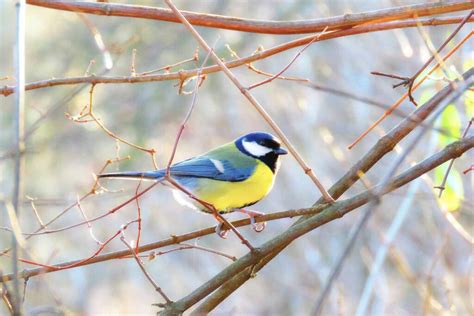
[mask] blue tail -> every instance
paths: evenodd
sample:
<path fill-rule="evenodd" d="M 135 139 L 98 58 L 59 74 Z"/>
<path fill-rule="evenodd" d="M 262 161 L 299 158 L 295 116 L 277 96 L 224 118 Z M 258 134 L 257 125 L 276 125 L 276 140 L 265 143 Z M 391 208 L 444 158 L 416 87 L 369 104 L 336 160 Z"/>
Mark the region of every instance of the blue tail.
<path fill-rule="evenodd" d="M 156 170 L 158 171 L 138 172 L 125 172 L 107 173 L 98 175 L 99 178 L 115 178 L 128 179 L 132 179 L 141 180 L 139 179 L 155 180 L 161 178 L 165 176 L 165 170 Z"/>

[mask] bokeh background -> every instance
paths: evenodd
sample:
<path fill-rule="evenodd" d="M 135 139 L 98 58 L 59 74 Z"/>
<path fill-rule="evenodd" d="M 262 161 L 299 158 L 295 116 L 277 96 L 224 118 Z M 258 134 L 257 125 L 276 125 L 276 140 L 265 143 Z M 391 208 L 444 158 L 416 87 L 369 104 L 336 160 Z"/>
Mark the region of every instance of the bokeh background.
<path fill-rule="evenodd" d="M 459 172 L 473 163 L 472 151 L 455 162 L 456 205 L 439 202 L 432 188 L 437 179 L 434 171 L 408 186 L 386 196 L 356 245 L 331 292 L 324 309 L 326 315 L 352 315 L 357 308 L 375 257 L 383 243 L 385 233 L 405 202 L 409 212 L 379 274 L 369 310 L 372 315 L 456 314 L 472 315 L 473 258 L 472 246 L 447 219 L 446 211 L 473 235 L 472 175 L 460 176 Z M 124 144 L 119 145 L 93 123 L 81 124 L 67 120 L 65 113 L 77 115 L 88 102 L 88 86 L 71 98 L 76 86 L 60 86 L 26 92 L 26 130 L 55 106 L 27 141 L 25 188 L 20 221 L 23 232 L 30 232 L 39 227 L 27 196 L 35 199 L 35 205 L 43 220 L 50 219 L 88 192 L 94 182 L 93 177 L 109 158 L 131 156 L 130 160 L 111 165 L 108 170 L 145 170 L 154 168 L 149 155 Z M 346 147 L 383 112 L 381 108 L 314 89 L 295 82 L 277 80 L 253 90 L 255 96 L 284 131 L 327 188 L 338 179 L 387 131 L 400 121 L 401 117 L 391 116 L 353 150 Z M 404 92 L 404 88 L 392 89 L 393 80 L 369 75 L 374 70 L 410 76 L 417 71 L 430 54 L 417 29 L 412 28 L 347 37 L 315 43 L 302 54 L 286 74 L 310 79 L 316 83 L 370 98 L 389 105 Z M 293 244 L 251 280 L 219 306 L 214 314 L 303 315 L 311 311 L 331 269 L 346 243 L 349 233 L 361 214 L 360 209 L 307 235 Z M 132 259 L 122 259 L 30 278 L 25 294 L 25 311 L 34 314 L 45 310 L 75 314 L 154 314 L 158 309 L 150 304 L 162 302 Z M 109 129 L 124 139 L 144 147 L 157 149 L 158 166 L 165 167 L 177 132 L 191 102 L 191 95 L 178 95 L 177 80 L 151 83 L 97 85 L 94 95 L 95 112 Z M 91 59 L 96 60 L 90 72 L 100 75 L 105 69 L 103 57 L 85 23 L 74 13 L 27 6 L 26 52 L 27 82 L 84 75 Z M 137 72 L 143 72 L 191 58 L 198 44 L 182 25 L 157 21 L 88 15 L 89 19 L 99 31 L 113 59 L 113 67 L 107 75 L 130 75 L 132 49 L 137 49 L 136 62 Z M 178 148 L 176 160 L 196 155 L 248 132 L 257 130 L 270 131 L 265 122 L 223 74 L 210 74 L 199 91 L 198 102 Z M 179 9 L 257 19 L 290 20 L 319 18 L 409 4 L 405 1 L 243 1 L 177 1 Z M 149 272 L 172 299 L 179 299 L 226 267 L 232 261 L 220 256 L 192 249 L 162 255 L 145 263 Z M 180 207 L 166 187 L 157 187 L 140 199 L 142 214 L 142 244 L 214 225 L 214 218 Z M 311 206 L 321 195 L 291 156 L 285 156 L 273 192 L 253 208 L 266 213 Z M 54 263 L 87 257 L 98 248 L 85 225 L 62 233 L 38 236 L 28 240 L 28 249 L 39 262 Z M 196 27 L 209 43 L 217 41 L 216 50 L 226 60 L 233 59 L 224 45 L 228 44 L 241 56 L 248 56 L 260 46 L 268 48 L 299 36 L 263 35 Z M 13 160 L 7 157 L 13 145 L 14 96 L 0 97 L 0 199 L 9 200 L 12 193 Z M 0 6 L 0 77 L 14 75 L 13 55 L 15 15 L 13 1 L 1 1 Z M 92 196 L 81 203 L 89 218 L 100 214 L 134 195 L 136 182 L 110 181 L 102 184 L 111 191 Z M 108 238 L 124 223 L 136 217 L 136 205 L 132 203 L 115 214 L 93 224 L 94 234 L 101 240 Z M 212 235 L 199 239 L 196 243 L 239 257 L 247 251 L 231 233 L 226 241 Z M 432 130 L 408 157 L 402 169 L 440 149 L 442 142 L 439 132 Z M 265 231 L 259 234 L 246 227 L 240 230 L 253 244 L 258 245 L 282 232 L 294 219 L 269 222 Z M 449 60 L 448 67 L 461 73 L 473 65 L 472 39 Z M 299 49 L 294 49 L 255 63 L 259 69 L 274 73 L 286 65 Z M 405 139 L 394 153 L 389 154 L 366 175 L 369 183 L 377 183 L 388 165 L 404 149 Z M 458 124 L 453 132 L 456 136 L 470 118 L 466 105 L 469 101 L 465 95 L 455 105 Z M 438 73 L 414 94 L 419 99 L 424 99 L 445 84 Z M 456 26 L 425 27 L 436 48 Z M 249 85 L 265 78 L 243 67 L 232 70 L 244 84 Z M 82 221 L 79 209 L 73 208 L 50 228 L 58 228 Z M 0 268 L 3 273 L 11 272 L 10 258 L 0 256 Z M 0 248 L 9 247 L 10 234 L 0 230 Z M 344 197 L 349 197 L 365 189 L 359 182 Z M 118 238 L 105 251 L 124 249 Z M 140 1 L 133 4 L 165 6 L 161 1 Z M 9 218 L 2 209 L 0 226 L 9 226 Z M 413 111 L 413 105 L 406 102 L 399 108 L 407 113 Z M 472 31 L 472 25 L 466 25 L 456 40 Z M 127 238 L 135 239 L 136 226 L 127 230 Z M 195 68 L 189 63 L 172 70 Z M 0 315 L 8 312 L 0 304 Z M 12 84 L 13 80 L 3 80 L 1 84 Z M 227 217 L 233 219 L 242 215 L 233 214 Z M 201 61 L 206 55 L 200 50 Z"/>

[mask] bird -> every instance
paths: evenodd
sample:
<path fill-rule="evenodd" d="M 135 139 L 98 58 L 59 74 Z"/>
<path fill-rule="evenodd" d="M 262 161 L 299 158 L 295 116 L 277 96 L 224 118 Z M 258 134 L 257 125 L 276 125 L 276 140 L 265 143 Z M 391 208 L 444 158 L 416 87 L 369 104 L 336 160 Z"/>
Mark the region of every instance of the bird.
<path fill-rule="evenodd" d="M 269 133 L 261 132 L 252 132 L 239 137 L 233 141 L 222 145 L 202 154 L 174 164 L 169 167 L 169 175 L 175 184 L 191 198 L 193 207 L 203 212 L 212 214 L 216 211 L 222 214 L 238 211 L 250 216 L 254 230 L 259 232 L 265 228 L 265 224 L 258 226 L 255 222 L 255 217 L 264 213 L 243 209 L 258 202 L 266 196 L 271 190 L 280 167 L 280 156 L 289 153 L 281 145 L 281 141 Z M 123 172 L 105 173 L 98 175 L 98 178 L 114 178 L 157 181 L 164 179 L 168 170 L 166 169 L 140 172 Z M 175 194 L 175 198 L 181 203 L 190 206 L 190 203 L 183 202 L 182 196 Z M 222 238 L 219 225 L 217 231 Z"/>

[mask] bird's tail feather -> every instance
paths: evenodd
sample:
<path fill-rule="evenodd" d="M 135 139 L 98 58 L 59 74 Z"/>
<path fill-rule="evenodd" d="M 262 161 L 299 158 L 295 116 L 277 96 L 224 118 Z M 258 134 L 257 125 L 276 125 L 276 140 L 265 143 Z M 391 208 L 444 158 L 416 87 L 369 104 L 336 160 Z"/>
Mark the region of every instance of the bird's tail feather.
<path fill-rule="evenodd" d="M 165 171 L 161 170 L 156 170 L 158 171 L 138 172 L 123 172 L 107 173 L 98 175 L 99 178 L 116 178 L 123 179 L 144 180 L 156 180 L 165 176 Z"/>

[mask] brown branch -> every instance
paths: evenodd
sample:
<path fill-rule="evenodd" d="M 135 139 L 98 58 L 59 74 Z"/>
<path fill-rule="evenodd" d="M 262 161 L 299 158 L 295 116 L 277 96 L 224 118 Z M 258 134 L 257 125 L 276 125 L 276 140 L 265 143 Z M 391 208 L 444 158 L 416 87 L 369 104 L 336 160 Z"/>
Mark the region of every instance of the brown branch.
<path fill-rule="evenodd" d="M 466 0 L 454 0 L 456 1 L 429 3 L 403 6 L 373 11 L 352 14 L 348 14 L 327 18 L 291 21 L 279 21 L 257 20 L 210 14 L 182 11 L 187 20 L 193 25 L 255 33 L 276 34 L 299 34 L 320 32 L 328 25 L 328 30 L 352 28 L 357 25 L 410 19 L 415 15 L 422 17 L 466 10 L 474 8 L 472 1 Z M 108 16 L 130 17 L 165 21 L 179 23 L 179 19 L 169 9 L 153 7 L 121 4 L 69 1 L 47 0 L 27 0 L 28 4 L 54 9 Z"/>
<path fill-rule="evenodd" d="M 138 256 L 136 252 L 127 241 L 126 241 L 124 236 L 122 235 L 120 239 L 126 246 L 129 250 L 133 257 L 135 259 L 141 270 L 152 285 L 159 294 L 165 299 L 166 303 L 171 303 L 171 301 L 161 288 L 156 282 L 146 269 L 143 262 L 142 261 Z M 123 234 L 123 229 L 122 232 Z"/>
<path fill-rule="evenodd" d="M 175 80 L 183 80 L 196 76 L 198 69 L 184 70 L 163 74 L 140 76 L 96 76 L 96 75 L 67 78 L 47 79 L 30 83 L 25 86 L 26 91 L 63 85 L 90 84 L 118 84 L 141 83 L 162 81 Z M 327 40 L 342 37 L 387 30 L 417 26 L 416 20 L 408 20 L 406 21 L 386 22 L 369 25 L 364 25 L 351 29 L 328 32 L 320 36 L 319 41 Z M 228 68 L 235 68 L 255 61 L 264 59 L 290 49 L 308 44 L 316 36 L 309 36 L 291 41 L 240 59 L 230 61 L 225 63 Z M 453 18 L 429 18 L 420 20 L 421 25 L 430 25 L 432 26 L 450 24 L 457 24 L 462 20 L 462 16 Z M 218 65 L 212 65 L 214 66 L 204 67 L 202 71 L 203 75 L 222 71 Z M 0 88 L 0 95 L 9 96 L 15 91 L 13 86 L 6 85 Z M 468 21 L 474 22 L 474 17 Z"/>
<path fill-rule="evenodd" d="M 140 257 L 145 257 L 151 260 L 155 259 L 158 255 L 159 256 L 170 253 L 185 250 L 194 249 L 224 257 L 229 259 L 232 261 L 236 261 L 237 257 L 206 247 L 200 246 L 195 243 L 194 245 L 190 244 L 182 243 L 177 243 L 179 247 L 168 250 L 158 252 L 152 251 L 148 254 L 140 255 Z M 130 258 L 130 256 L 125 256 L 127 257 L 122 257 L 123 259 Z"/>
<path fill-rule="evenodd" d="M 83 266 L 115 259 L 121 259 L 130 255 L 130 251 L 126 249 L 119 251 L 111 252 L 96 256 L 86 262 L 82 259 L 65 262 L 53 265 L 56 269 L 46 267 L 27 270 L 20 273 L 20 278 L 27 278 L 55 271 L 64 270 L 64 267 L 75 266 L 73 267 Z M 159 241 L 139 246 L 138 249 L 138 253 L 141 253 L 172 245 L 178 244 L 204 236 L 215 234 L 215 226 L 214 226 L 181 235 L 174 235 L 166 239 Z M 275 213 L 267 214 L 261 216 L 255 217 L 255 221 L 258 222 L 271 221 L 286 218 L 291 218 L 311 214 L 315 214 L 321 211 L 322 207 L 321 206 L 315 207 L 284 211 Z M 249 218 L 230 222 L 235 227 L 240 227 L 250 225 L 251 222 Z M 14 275 L 0 275 L 0 282 L 5 281 L 9 281 L 13 279 Z M 80 265 L 76 265 L 82 261 L 84 262 Z"/>
<path fill-rule="evenodd" d="M 467 169 L 463 171 L 463 174 L 466 174 L 474 170 L 474 165 L 471 165 L 471 166 L 467 168 Z"/>

